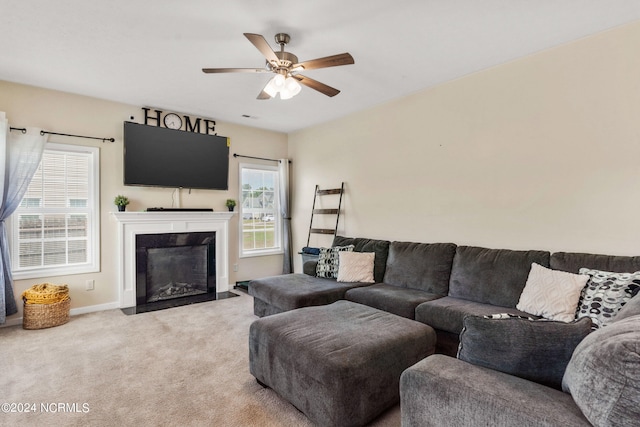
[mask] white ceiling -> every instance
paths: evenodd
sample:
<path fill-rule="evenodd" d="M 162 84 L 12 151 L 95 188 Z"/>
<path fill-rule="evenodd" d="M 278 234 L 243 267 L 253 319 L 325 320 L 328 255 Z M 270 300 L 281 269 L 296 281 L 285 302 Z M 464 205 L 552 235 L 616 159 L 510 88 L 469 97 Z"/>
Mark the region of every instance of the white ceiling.
<path fill-rule="evenodd" d="M 243 0 L 0 0 L 0 79 L 160 109 L 284 132 L 289 132 L 347 115 L 496 65 L 620 25 L 640 19 L 640 0 L 366 0 L 267 1 Z M 287 49 L 302 61 L 349 51 L 355 59 L 355 65 L 305 71 L 305 75 L 343 91 L 332 99 L 306 87 L 293 100 L 255 100 L 271 75 L 265 74 L 203 74 L 202 67 L 264 67 L 264 57 L 242 34 L 246 32 L 262 34 L 275 50 L 279 49 L 272 37 L 280 31 L 292 35 Z"/>

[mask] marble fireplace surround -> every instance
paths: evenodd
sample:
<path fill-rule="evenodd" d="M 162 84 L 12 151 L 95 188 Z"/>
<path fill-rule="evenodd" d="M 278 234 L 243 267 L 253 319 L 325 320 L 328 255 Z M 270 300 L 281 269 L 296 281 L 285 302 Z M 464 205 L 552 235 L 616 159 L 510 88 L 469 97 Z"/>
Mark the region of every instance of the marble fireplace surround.
<path fill-rule="evenodd" d="M 193 232 L 216 232 L 216 289 L 217 293 L 229 291 L 229 221 L 235 213 L 231 212 L 199 212 L 177 211 L 166 211 L 164 212 L 112 212 L 113 217 L 118 221 L 119 251 L 118 255 L 119 263 L 119 296 L 120 308 L 136 307 L 136 235 L 142 234 L 184 233 Z"/>

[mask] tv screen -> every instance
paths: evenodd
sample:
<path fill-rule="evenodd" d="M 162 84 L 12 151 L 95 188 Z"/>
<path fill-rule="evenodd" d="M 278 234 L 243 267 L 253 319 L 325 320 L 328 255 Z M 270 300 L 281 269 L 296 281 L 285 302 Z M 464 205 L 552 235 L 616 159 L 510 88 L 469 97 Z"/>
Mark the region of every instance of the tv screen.
<path fill-rule="evenodd" d="M 229 150 L 228 141 L 226 137 L 196 133 L 128 122 L 124 122 L 124 185 L 139 186 L 153 186 L 177 188 L 228 190 Z"/>

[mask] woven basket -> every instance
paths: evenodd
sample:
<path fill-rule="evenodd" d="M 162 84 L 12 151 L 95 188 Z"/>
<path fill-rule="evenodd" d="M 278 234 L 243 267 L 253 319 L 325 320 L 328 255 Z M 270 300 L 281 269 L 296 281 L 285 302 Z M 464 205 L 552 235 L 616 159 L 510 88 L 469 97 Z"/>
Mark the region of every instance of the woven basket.
<path fill-rule="evenodd" d="M 24 304 L 23 321 L 23 328 L 31 330 L 34 329 L 42 329 L 61 325 L 68 322 L 69 318 L 70 304 L 70 299 L 68 299 L 57 303 L 49 304 Z"/>
<path fill-rule="evenodd" d="M 43 284 L 35 285 L 23 292 L 22 297 L 24 302 L 23 309 L 23 329 L 40 329 L 52 327 L 67 323 L 69 319 L 70 301 L 67 285 L 54 285 L 45 283 Z"/>

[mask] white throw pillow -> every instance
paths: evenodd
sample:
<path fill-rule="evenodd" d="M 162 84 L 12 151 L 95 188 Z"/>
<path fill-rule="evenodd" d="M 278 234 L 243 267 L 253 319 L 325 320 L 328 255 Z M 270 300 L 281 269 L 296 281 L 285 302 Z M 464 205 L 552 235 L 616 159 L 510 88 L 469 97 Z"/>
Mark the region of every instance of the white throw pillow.
<path fill-rule="evenodd" d="M 339 265 L 337 281 L 340 282 L 351 282 L 374 283 L 374 265 L 375 253 L 371 252 L 339 252 Z"/>
<path fill-rule="evenodd" d="M 516 307 L 519 310 L 553 320 L 565 322 L 570 322 L 574 320 L 581 292 L 589 279 L 589 275 L 582 275 L 561 271 L 548 269 L 536 263 L 533 263 L 525 286 Z"/>

